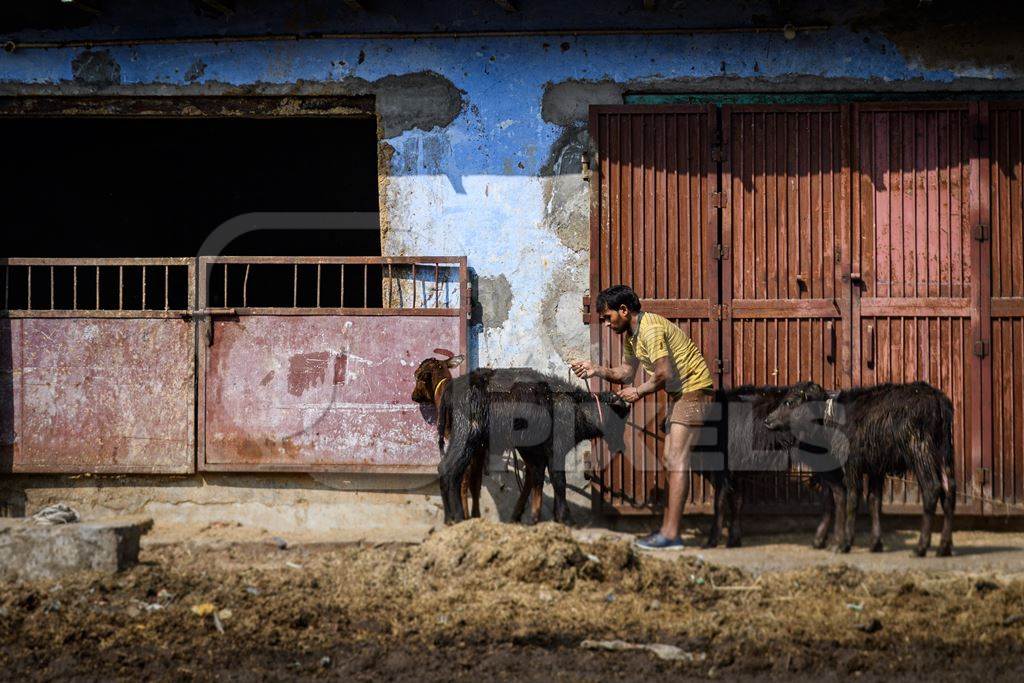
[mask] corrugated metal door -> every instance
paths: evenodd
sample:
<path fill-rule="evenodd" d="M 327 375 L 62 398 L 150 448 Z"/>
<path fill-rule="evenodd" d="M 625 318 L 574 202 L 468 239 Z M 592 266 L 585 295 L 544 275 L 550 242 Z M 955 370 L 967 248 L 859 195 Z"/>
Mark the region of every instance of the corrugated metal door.
<path fill-rule="evenodd" d="M 957 478 L 962 494 L 961 509 L 969 512 L 973 497 L 969 497 L 976 468 L 981 464 L 979 387 L 983 371 L 982 357 L 975 355 L 975 342 L 981 335 L 977 301 L 980 263 L 979 242 L 971 237 L 978 220 L 978 155 L 976 147 L 977 105 L 965 103 L 854 105 L 853 118 L 855 190 L 853 212 L 853 277 L 860 283 L 853 301 L 854 329 L 853 347 L 855 383 L 865 385 L 926 380 L 951 396 L 955 413 L 954 434 Z M 884 498 L 890 510 L 919 511 L 917 488 L 908 480 L 890 480 Z"/>
<path fill-rule="evenodd" d="M 591 116 L 591 131 L 600 155 L 597 184 L 592 189 L 592 292 L 617 282 L 633 283 L 643 294 L 648 310 L 667 310 L 702 343 L 707 359 L 720 360 L 723 384 L 784 384 L 810 378 L 828 387 L 925 380 L 949 394 L 955 407 L 954 444 L 962 513 L 1018 513 L 1024 510 L 1024 261 L 1024 104 L 1005 102 L 904 102 L 825 105 L 724 106 L 716 127 L 716 110 L 702 107 L 599 107 Z M 650 505 L 657 476 L 650 474 L 657 445 L 653 406 L 638 409 L 633 441 L 644 468 L 617 463 L 605 478 L 604 500 L 621 510 Z M 812 501 L 789 473 L 746 495 L 766 510 L 794 511 Z M 916 486 L 907 479 L 890 481 L 885 500 L 890 512 L 920 510 Z M 593 339 L 608 361 L 618 357 L 618 341 L 592 326 Z M 683 166 L 678 132 L 683 121 L 693 133 Z M 673 289 L 673 274 L 701 284 L 699 290 Z M 704 503 L 708 492 L 697 486 L 696 503 Z M 696 315 L 710 304 L 710 318 Z M 683 202 L 680 187 L 692 188 Z"/>
<path fill-rule="evenodd" d="M 718 189 L 717 166 L 711 158 L 716 126 L 715 108 L 708 106 L 614 106 L 590 108 L 590 130 L 599 161 L 591 187 L 591 228 L 598 244 L 591 251 L 591 292 L 596 293 L 612 284 L 629 283 L 639 292 L 645 310 L 661 314 L 679 325 L 701 348 L 708 360 L 718 357 L 718 326 L 711 315 L 718 302 L 718 262 L 713 255 L 719 221 L 712 202 Z M 621 512 L 648 512 L 657 501 L 656 491 L 665 486 L 657 458 L 664 441 L 658 426 L 666 411 L 663 397 L 648 397 L 634 407 L 626 437 L 627 452 L 608 466 L 602 488 L 601 504 Z M 604 363 L 617 363 L 621 356 L 621 339 L 601 328 L 592 309 L 590 316 L 592 340 Z M 712 497 L 701 478 L 694 477 L 693 503 L 708 509 Z"/>
<path fill-rule="evenodd" d="M 1024 103 L 992 103 L 988 115 L 988 134 L 982 142 L 988 161 L 982 175 L 983 183 L 990 178 L 990 191 L 981 193 L 982 200 L 990 199 L 990 207 L 983 207 L 982 216 L 991 216 L 990 248 L 991 252 L 991 350 L 992 378 L 984 393 L 986 408 L 991 411 L 983 424 L 990 432 L 993 458 L 985 457 L 983 493 L 997 501 L 985 508 L 994 514 L 1021 513 L 1024 505 Z"/>
<path fill-rule="evenodd" d="M 849 280 L 843 280 L 849 230 L 849 148 L 847 108 L 839 106 L 795 106 L 726 106 L 722 108 L 723 151 L 722 270 L 722 336 L 723 378 L 727 385 L 784 385 L 810 379 L 830 388 L 849 386 Z M 794 508 L 818 505 L 817 496 L 788 472 L 758 478 L 757 487 L 744 493 L 752 505 Z"/>

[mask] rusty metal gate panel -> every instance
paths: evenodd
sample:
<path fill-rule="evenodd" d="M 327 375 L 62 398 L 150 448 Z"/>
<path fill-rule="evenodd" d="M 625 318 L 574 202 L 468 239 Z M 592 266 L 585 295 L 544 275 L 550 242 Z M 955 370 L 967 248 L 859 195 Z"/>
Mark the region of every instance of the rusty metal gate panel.
<path fill-rule="evenodd" d="M 987 475 L 980 486 L 987 501 L 986 511 L 995 514 L 1021 514 L 1024 510 L 1024 103 L 991 103 L 985 128 L 989 134 L 981 141 L 987 154 L 981 157 L 989 162 L 984 169 L 982 199 L 990 199 L 989 206 L 982 209 L 983 224 L 991 225 L 990 234 L 981 233 L 980 237 L 991 237 L 981 244 L 991 250 L 990 308 L 991 320 L 991 382 L 983 388 L 987 413 L 984 425 L 989 430 L 982 442 L 991 445 L 991 453 L 986 455 L 982 475 Z M 989 181 L 988 193 L 984 187 L 984 181 Z"/>
<path fill-rule="evenodd" d="M 726 106 L 722 108 L 724 206 L 722 213 L 723 272 L 722 278 L 724 382 L 733 388 L 744 384 L 783 385 L 811 379 L 830 389 L 849 386 L 849 278 L 844 278 L 849 234 L 849 124 L 846 106 Z M 818 505 L 817 495 L 801 483 L 798 471 L 758 477 L 757 487 L 745 492 L 745 500 L 762 509 L 773 507 L 791 510 Z"/>
<path fill-rule="evenodd" d="M 192 259 L 7 259 L 3 269 L 4 308 L 0 323 L 0 472 L 107 473 L 186 473 L 194 471 L 194 325 L 187 314 L 192 306 L 194 271 Z"/>
<path fill-rule="evenodd" d="M 977 126 L 979 105 L 972 103 L 858 104 L 853 107 L 854 146 L 853 271 L 860 284 L 853 297 L 854 332 L 853 347 L 855 383 L 864 385 L 925 380 L 942 389 L 954 401 L 954 439 L 961 511 L 980 512 L 972 493 L 976 472 L 982 461 L 980 432 L 982 419 L 980 388 L 984 370 L 978 341 L 982 337 L 977 285 L 982 279 L 979 241 L 972 238 L 979 219 Z M 910 478 L 888 482 L 884 501 L 890 511 L 920 511 L 917 488 Z"/>
<path fill-rule="evenodd" d="M 595 106 L 590 108 L 590 134 L 599 158 L 591 179 L 591 292 L 594 296 L 602 289 L 618 283 L 630 283 L 642 299 L 643 309 L 663 315 L 680 326 L 698 345 L 710 362 L 718 356 L 718 324 L 713 320 L 718 302 L 718 261 L 713 257 L 719 221 L 712 203 L 717 195 L 717 168 L 712 158 L 716 135 L 715 108 L 708 106 Z M 597 495 L 597 506 L 608 513 L 650 513 L 665 482 L 657 460 L 664 441 L 658 426 L 666 410 L 663 397 L 648 397 L 634 405 L 626 438 L 627 453 L 611 461 Z M 616 363 L 621 357 L 621 339 L 599 326 L 593 306 L 585 318 L 590 323 L 591 339 L 603 363 Z M 694 476 L 691 501 L 699 509 L 709 510 L 713 496 L 702 478 Z M 611 458 L 600 441 L 593 444 L 603 458 Z"/>
<path fill-rule="evenodd" d="M 439 457 L 432 411 L 424 411 L 411 400 L 414 369 L 437 346 L 465 354 L 469 299 L 465 257 L 357 258 L 203 257 L 199 267 L 200 332 L 199 433 L 200 468 L 210 471 L 322 471 L 435 472 Z"/>

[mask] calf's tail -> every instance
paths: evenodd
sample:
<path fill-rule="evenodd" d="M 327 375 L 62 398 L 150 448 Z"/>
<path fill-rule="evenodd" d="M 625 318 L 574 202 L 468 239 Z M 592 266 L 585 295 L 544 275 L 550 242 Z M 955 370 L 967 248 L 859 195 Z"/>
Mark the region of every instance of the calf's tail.
<path fill-rule="evenodd" d="M 944 396 L 940 407 L 941 435 L 941 442 L 938 447 L 941 459 L 941 489 L 943 497 L 954 501 L 956 497 L 956 484 L 954 466 L 953 425 L 953 410 L 951 402 Z"/>

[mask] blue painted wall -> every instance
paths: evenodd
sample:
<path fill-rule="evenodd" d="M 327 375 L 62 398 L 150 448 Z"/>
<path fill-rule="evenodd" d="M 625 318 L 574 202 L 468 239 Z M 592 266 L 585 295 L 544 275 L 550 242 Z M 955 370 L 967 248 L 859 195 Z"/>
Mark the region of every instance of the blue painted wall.
<path fill-rule="evenodd" d="M 479 279 L 484 318 L 474 337 L 473 357 L 481 365 L 527 365 L 564 372 L 563 357 L 585 352 L 588 336 L 578 309 L 587 285 L 587 185 L 578 177 L 578 155 L 585 141 L 582 118 L 589 103 L 621 102 L 624 92 L 955 90 L 1022 89 L 1019 34 L 992 25 L 975 46 L 962 44 L 977 32 L 951 30 L 930 14 L 884 16 L 885 3 L 865 3 L 835 11 L 823 3 L 789 3 L 796 8 L 784 16 L 770 2 L 661 2 L 657 12 L 643 12 L 637 3 L 519 3 L 523 11 L 510 15 L 483 1 L 475 3 L 435 3 L 429 12 L 396 3 L 370 3 L 372 12 L 354 12 L 335 2 L 239 3 L 232 17 L 203 17 L 181 9 L 184 3 L 150 3 L 109 9 L 103 16 L 66 29 L 46 29 L 28 20 L 4 37 L 16 43 L 81 39 L 311 32 L 517 30 L 563 27 L 685 27 L 831 24 L 827 30 L 801 31 L 790 41 L 779 31 L 679 35 L 551 36 L 379 39 L 358 38 L 49 48 L 22 47 L 0 55 L 0 92 L 5 94 L 154 92 L 159 94 L 245 92 L 374 92 L 383 78 L 427 71 L 441 76 L 462 92 L 459 113 L 449 124 L 427 128 L 384 125 L 383 154 L 390 153 L 389 174 L 380 180 L 385 254 L 466 254 Z M 83 56 L 107 65 L 108 84 L 81 70 Z M 421 92 L 398 92 L 394 100 L 400 106 L 416 107 Z M 344 161 L 344 140 L 337 140 L 338 155 Z"/>

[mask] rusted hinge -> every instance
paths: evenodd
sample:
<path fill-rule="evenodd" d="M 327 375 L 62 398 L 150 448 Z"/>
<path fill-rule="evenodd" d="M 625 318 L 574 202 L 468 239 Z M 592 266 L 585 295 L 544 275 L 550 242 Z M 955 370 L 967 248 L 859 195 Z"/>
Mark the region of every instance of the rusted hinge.
<path fill-rule="evenodd" d="M 716 191 L 711 193 L 711 205 L 713 208 L 724 209 L 727 205 L 727 198 L 724 192 Z"/>
<path fill-rule="evenodd" d="M 728 317 L 727 305 L 713 305 L 710 306 L 710 318 L 714 321 L 720 321 Z"/>
<path fill-rule="evenodd" d="M 984 340 L 977 340 L 974 344 L 974 355 L 980 358 L 985 358 L 988 354 L 988 341 Z"/>
<path fill-rule="evenodd" d="M 729 247 L 720 243 L 716 243 L 712 249 L 712 257 L 718 260 L 727 260 L 729 257 Z"/>
<path fill-rule="evenodd" d="M 590 324 L 591 304 L 591 296 L 584 296 L 582 299 L 582 308 L 581 310 L 584 324 Z"/>
<path fill-rule="evenodd" d="M 728 373 L 730 370 L 730 363 L 729 359 L 715 358 L 712 364 L 714 373 L 719 374 Z"/>
<path fill-rule="evenodd" d="M 974 239 L 980 242 L 989 241 L 991 232 L 990 227 L 986 224 L 979 224 L 974 227 L 973 235 Z"/>

